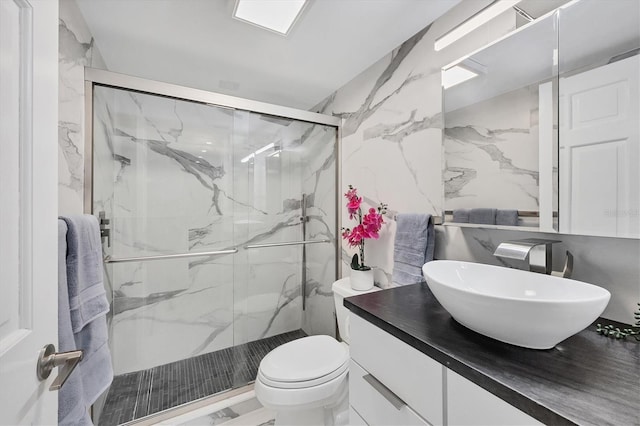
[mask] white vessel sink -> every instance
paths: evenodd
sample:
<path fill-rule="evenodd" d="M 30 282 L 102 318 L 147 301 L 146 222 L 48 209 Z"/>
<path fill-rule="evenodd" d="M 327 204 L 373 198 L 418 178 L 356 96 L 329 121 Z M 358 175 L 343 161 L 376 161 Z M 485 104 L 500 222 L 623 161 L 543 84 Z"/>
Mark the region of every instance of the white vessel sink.
<path fill-rule="evenodd" d="M 611 295 L 606 289 L 579 281 L 503 267 L 457 261 L 438 260 L 425 264 L 422 269 L 428 285 L 437 299 L 456 321 L 477 332 L 500 341 L 532 349 L 551 349 L 558 343 L 588 327 L 605 310 Z"/>

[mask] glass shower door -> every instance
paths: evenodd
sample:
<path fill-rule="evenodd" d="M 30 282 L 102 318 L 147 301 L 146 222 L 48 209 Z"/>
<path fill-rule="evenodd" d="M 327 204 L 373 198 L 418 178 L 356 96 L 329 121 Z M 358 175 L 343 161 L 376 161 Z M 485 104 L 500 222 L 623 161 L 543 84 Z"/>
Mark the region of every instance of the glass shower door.
<path fill-rule="evenodd" d="M 257 365 L 267 351 L 287 342 L 310 334 L 335 335 L 331 286 L 336 277 L 335 236 L 335 154 L 337 147 L 337 131 L 334 127 L 257 113 L 237 112 L 235 124 L 236 156 L 236 182 L 242 182 L 242 187 L 236 186 L 236 194 L 245 206 L 243 233 L 248 239 L 236 261 L 237 280 L 247 282 L 246 286 L 236 285 L 236 305 L 238 309 L 235 331 L 235 342 L 245 339 L 256 359 L 250 361 Z"/>
<path fill-rule="evenodd" d="M 109 237 L 105 244 L 105 282 L 113 306 L 108 320 L 115 377 L 98 420 L 101 425 L 121 424 L 253 382 L 263 355 L 281 344 L 309 334 L 336 335 L 331 285 L 336 278 L 336 179 L 337 127 L 216 106 L 204 103 L 93 84 L 93 214 L 102 218 L 102 226 Z"/>
<path fill-rule="evenodd" d="M 232 388 L 234 384 L 233 357 L 235 343 L 235 254 L 237 242 L 247 239 L 238 233 L 235 217 L 239 206 L 234 199 L 234 110 L 205 104 L 101 86 L 94 86 L 94 154 L 93 211 L 96 216 L 102 213 L 110 237 L 104 248 L 107 256 L 105 280 L 112 294 L 112 314 L 110 320 L 110 340 L 115 378 L 101 416 L 100 424 L 119 424 Z M 188 255 L 203 252 L 212 254 L 194 257 Z"/>
<path fill-rule="evenodd" d="M 246 287 L 237 286 L 237 299 L 241 301 L 241 314 L 237 323 L 236 340 L 245 339 L 249 342 L 261 341 L 264 347 L 273 347 L 297 337 L 305 336 L 302 330 L 302 297 L 301 293 L 302 267 L 302 245 L 298 243 L 304 240 L 301 212 L 303 190 L 301 181 L 302 151 L 295 149 L 294 140 L 302 135 L 301 122 L 257 113 L 238 112 L 236 126 L 243 129 L 235 135 L 246 135 L 245 143 L 237 144 L 239 162 L 236 166 L 237 173 L 245 175 L 246 188 L 238 191 L 247 204 L 245 233 L 248 237 L 245 247 L 245 256 L 237 260 L 246 264 L 243 270 Z"/>

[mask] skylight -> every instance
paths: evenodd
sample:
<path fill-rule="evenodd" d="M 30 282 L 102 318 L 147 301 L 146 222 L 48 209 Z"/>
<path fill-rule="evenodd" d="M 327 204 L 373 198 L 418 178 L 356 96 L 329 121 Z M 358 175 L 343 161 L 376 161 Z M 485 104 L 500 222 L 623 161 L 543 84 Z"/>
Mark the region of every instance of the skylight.
<path fill-rule="evenodd" d="M 244 21 L 268 30 L 284 35 L 288 34 L 291 28 L 306 4 L 306 0 L 236 0 L 236 4 L 234 12 L 234 18 Z"/>

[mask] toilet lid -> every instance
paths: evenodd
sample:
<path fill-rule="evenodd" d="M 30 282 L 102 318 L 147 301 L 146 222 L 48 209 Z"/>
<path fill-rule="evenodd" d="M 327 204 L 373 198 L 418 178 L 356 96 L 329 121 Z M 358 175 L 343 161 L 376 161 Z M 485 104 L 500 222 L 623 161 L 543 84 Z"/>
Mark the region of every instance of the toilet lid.
<path fill-rule="evenodd" d="M 342 367 L 347 363 L 349 356 L 347 347 L 330 336 L 318 335 L 303 338 L 284 344 L 273 350 L 263 358 L 259 366 L 260 375 L 273 382 L 304 382 L 320 378 L 329 375 Z"/>

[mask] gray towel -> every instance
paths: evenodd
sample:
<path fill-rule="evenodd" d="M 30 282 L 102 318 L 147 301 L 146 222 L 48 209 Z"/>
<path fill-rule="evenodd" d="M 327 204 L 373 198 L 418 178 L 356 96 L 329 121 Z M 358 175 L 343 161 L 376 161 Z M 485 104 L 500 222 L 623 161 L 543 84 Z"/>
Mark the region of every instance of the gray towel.
<path fill-rule="evenodd" d="M 72 327 L 74 334 L 79 332 L 86 325 L 94 319 L 105 314 L 109 311 L 109 306 L 104 289 L 102 271 L 102 250 L 99 226 L 97 219 L 90 215 L 75 215 L 77 216 L 61 217 L 66 223 L 68 229 L 67 234 L 67 280 Z"/>
<path fill-rule="evenodd" d="M 433 260 L 435 244 L 435 232 L 432 218 L 430 214 L 398 214 L 396 219 L 397 223 L 397 227 L 394 245 L 394 265 L 392 277 L 392 281 L 398 285 L 404 285 L 424 282 L 421 268 L 427 262 Z"/>
<path fill-rule="evenodd" d="M 469 222 L 476 224 L 489 224 L 496 225 L 496 209 L 488 208 L 475 208 L 470 210 L 469 217 Z"/>
<path fill-rule="evenodd" d="M 518 210 L 506 210 L 498 209 L 496 213 L 496 225 L 511 226 L 518 226 Z"/>
<path fill-rule="evenodd" d="M 453 217 L 452 221 L 458 223 L 469 223 L 469 221 L 470 209 L 454 209 L 453 212 Z"/>
<path fill-rule="evenodd" d="M 107 300 L 103 283 L 102 266 L 102 248 L 98 221 L 93 215 L 62 217 L 68 227 L 67 236 L 67 250 L 66 265 L 71 324 L 77 349 L 84 350 L 84 357 L 79 365 L 83 386 L 83 400 L 87 407 L 94 403 L 101 393 L 109 387 L 113 378 L 113 373 L 109 348 L 107 327 L 105 314 L 109 311 L 109 304 Z"/>
<path fill-rule="evenodd" d="M 63 352 L 77 350 L 72 330 L 66 272 L 66 256 L 67 246 L 66 242 L 67 226 L 64 221 L 58 219 L 58 344 L 58 351 Z M 58 419 L 58 425 L 92 425 L 87 407 L 83 401 L 83 386 L 79 365 L 68 378 L 63 387 L 59 390 Z"/>

